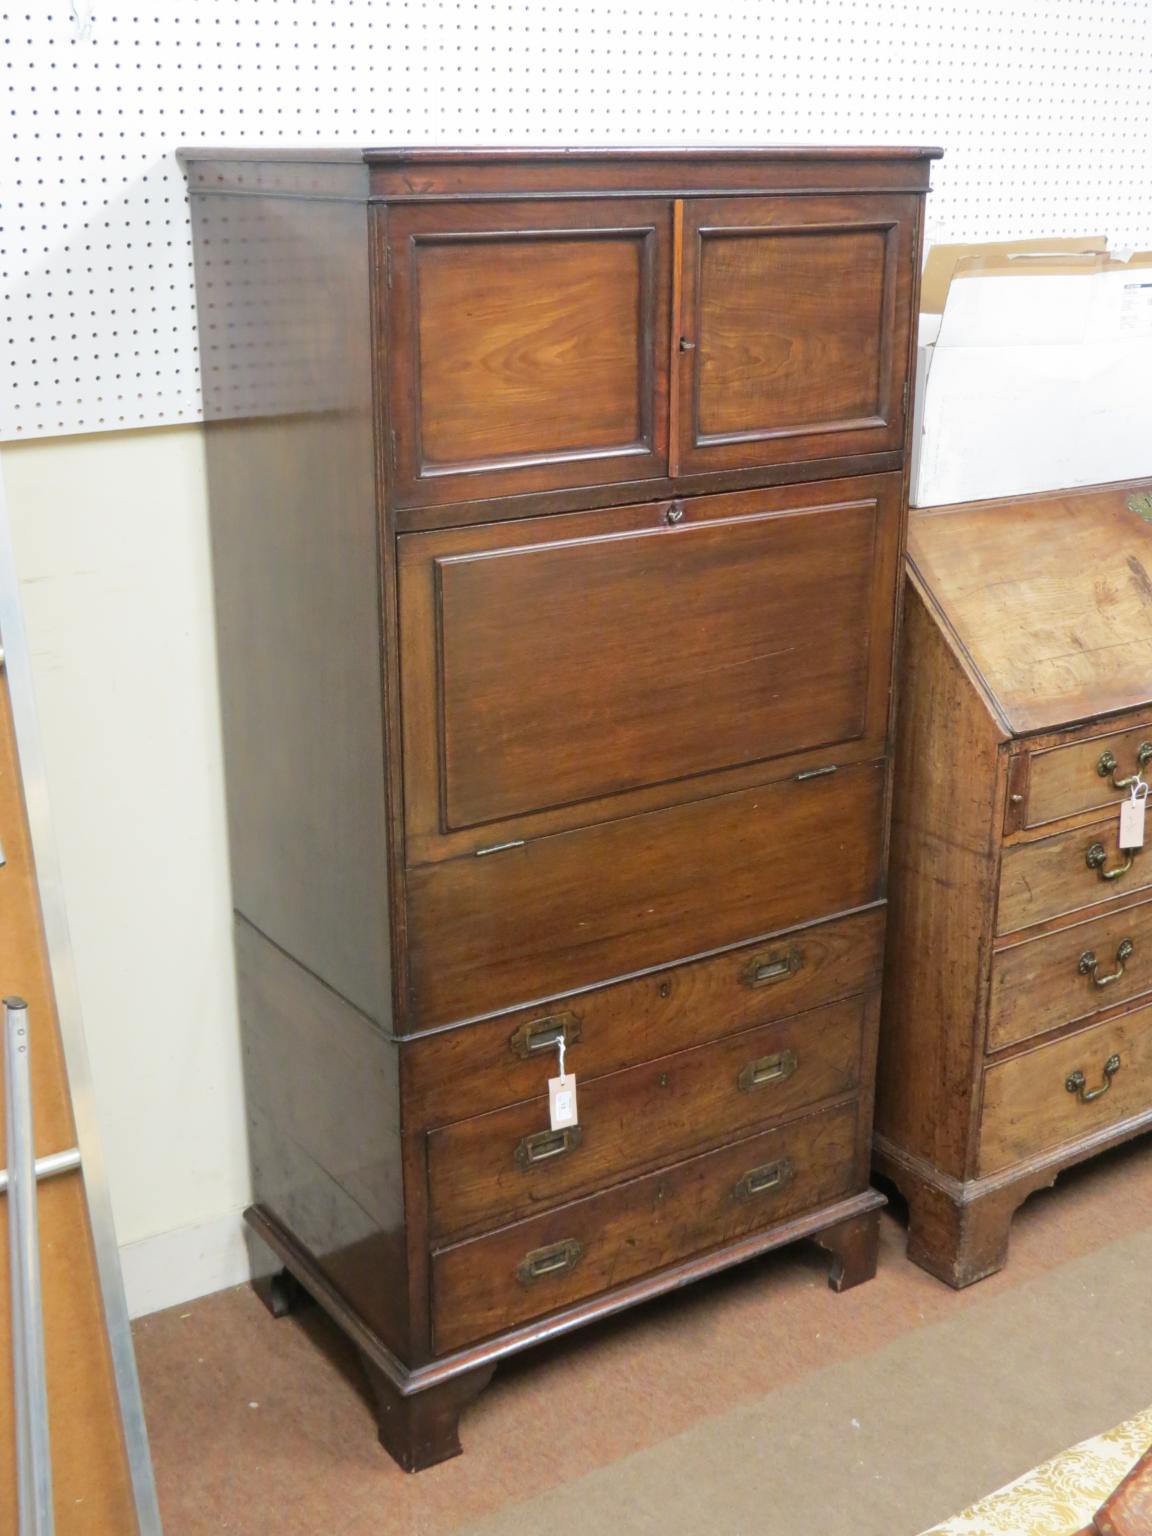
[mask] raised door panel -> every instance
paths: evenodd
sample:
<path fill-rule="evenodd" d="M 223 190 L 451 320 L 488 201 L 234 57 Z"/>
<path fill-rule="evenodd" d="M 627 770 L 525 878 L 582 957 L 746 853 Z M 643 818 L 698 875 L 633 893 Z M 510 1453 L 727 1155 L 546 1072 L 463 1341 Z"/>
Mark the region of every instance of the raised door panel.
<path fill-rule="evenodd" d="M 392 208 L 387 215 L 393 492 L 398 505 L 416 507 L 664 475 L 667 467 L 667 387 L 671 277 L 671 207 L 664 199 L 611 201 L 465 204 Z"/>
<path fill-rule="evenodd" d="M 682 328 L 677 361 L 679 469 L 684 472 L 731 469 L 898 450 L 903 442 L 917 213 L 916 199 L 890 196 L 818 197 L 688 199 L 683 212 Z"/>
<path fill-rule="evenodd" d="M 408 857 L 415 864 L 775 777 L 788 769 L 771 764 L 802 754 L 805 769 L 834 749 L 837 764 L 884 752 L 899 510 L 897 476 L 702 498 L 674 508 L 642 507 L 401 538 L 402 670 Z"/>

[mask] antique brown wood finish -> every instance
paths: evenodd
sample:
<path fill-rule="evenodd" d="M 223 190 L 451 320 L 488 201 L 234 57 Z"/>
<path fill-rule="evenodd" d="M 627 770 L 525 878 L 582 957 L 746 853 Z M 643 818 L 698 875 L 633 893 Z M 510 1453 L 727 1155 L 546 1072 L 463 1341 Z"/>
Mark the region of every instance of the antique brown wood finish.
<path fill-rule="evenodd" d="M 556 1063 L 555 1035 L 564 1030 L 569 1068 L 587 1080 L 835 1000 L 874 990 L 879 980 L 883 949 L 883 905 L 853 915 L 780 933 L 717 955 L 493 1017 L 466 1028 L 445 1029 L 415 1037 L 403 1054 L 405 1116 L 410 1125 L 432 1127 L 534 1097 L 540 1092 L 542 1066 L 550 1074 Z"/>
<path fill-rule="evenodd" d="M 821 1243 L 837 1290 L 874 1272 L 878 1198 L 867 1187 L 882 933 L 893 637 L 903 538 L 904 403 L 928 151 L 187 151 L 200 297 L 238 952 L 261 1292 L 278 1312 L 313 1295 L 358 1345 L 376 1398 L 381 1441 L 410 1470 L 458 1452 L 458 1416 L 505 1355 L 800 1237 Z M 561 1036 L 581 1086 L 578 1135 L 554 1138 L 543 1102 Z"/>
<path fill-rule="evenodd" d="M 851 1093 L 858 1087 L 864 1027 L 864 999 L 857 997 L 602 1077 L 580 1077 L 580 1134 L 549 1131 L 548 1094 L 431 1132 L 427 1140 L 431 1230 L 436 1235 L 457 1234 L 519 1218 L 607 1184 L 787 1117 L 816 1103 Z M 539 1066 L 536 1088 L 546 1090 L 547 1065 Z"/>
<path fill-rule="evenodd" d="M 917 211 L 916 198 L 794 198 L 691 201 L 686 207 L 681 349 L 690 355 L 680 375 L 681 467 L 687 471 L 896 449 L 903 441 Z"/>
<path fill-rule="evenodd" d="M 433 1262 L 433 1336 L 438 1350 L 454 1349 L 594 1294 L 686 1256 L 731 1242 L 806 1208 L 826 1204 L 851 1191 L 856 1134 L 855 1109 L 848 1105 L 742 1141 L 526 1221 L 436 1253 Z"/>
<path fill-rule="evenodd" d="M 1011 1218 L 1022 1200 L 1069 1165 L 1146 1128 L 1152 1119 L 1146 1020 L 1152 946 L 1144 849 L 1129 856 L 1118 849 L 1119 807 L 1152 730 L 1150 686 L 1152 530 L 1147 485 L 1134 484 L 929 511 L 913 517 L 909 549 L 911 591 L 904 649 L 894 815 L 891 906 L 876 1120 L 876 1162 L 910 1201 L 909 1255 L 953 1285 L 967 1285 L 1004 1264 Z"/>

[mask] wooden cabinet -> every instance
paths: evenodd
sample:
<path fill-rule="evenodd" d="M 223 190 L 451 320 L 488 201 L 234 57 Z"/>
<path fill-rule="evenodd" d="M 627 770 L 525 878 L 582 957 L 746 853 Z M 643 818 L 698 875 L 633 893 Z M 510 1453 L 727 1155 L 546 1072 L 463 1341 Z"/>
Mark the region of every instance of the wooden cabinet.
<path fill-rule="evenodd" d="M 1152 629 L 1145 573 L 1152 561 L 1152 498 L 1146 485 L 1129 485 L 918 512 L 912 518 L 893 832 L 890 938 L 877 1096 L 876 1159 L 910 1201 L 910 1256 L 957 1287 L 976 1281 L 1005 1263 L 1011 1217 L 1030 1192 L 1053 1182 L 1063 1168 L 1152 1126 L 1149 999 L 1152 995 L 1152 908 L 1148 851 L 1119 849 L 1119 809 L 1134 776 L 1152 762 Z"/>
<path fill-rule="evenodd" d="M 203 328 L 211 340 L 209 463 L 254 1206 L 265 1295 L 281 1309 L 305 1288 L 351 1333 L 376 1389 L 383 1443 L 410 1469 L 454 1453 L 459 1411 L 507 1354 L 799 1237 L 824 1245 L 838 1290 L 873 1272 L 878 1205 L 868 1173 L 884 908 L 893 642 L 904 533 L 905 387 L 928 151 L 384 153 L 306 156 L 195 151 L 184 156 L 193 198 Z M 561 1050 L 578 1080 L 579 1124 L 553 1130 L 546 1091 Z"/>

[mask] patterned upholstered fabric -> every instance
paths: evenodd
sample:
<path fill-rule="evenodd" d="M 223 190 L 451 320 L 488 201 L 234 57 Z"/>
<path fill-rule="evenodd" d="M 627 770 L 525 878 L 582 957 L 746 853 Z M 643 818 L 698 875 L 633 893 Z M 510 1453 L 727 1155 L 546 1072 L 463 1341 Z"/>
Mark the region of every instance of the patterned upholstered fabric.
<path fill-rule="evenodd" d="M 1152 1407 L 1106 1433 L 1075 1446 L 921 1536 L 1076 1536 L 1092 1527 L 1093 1517 L 1152 1444 Z"/>

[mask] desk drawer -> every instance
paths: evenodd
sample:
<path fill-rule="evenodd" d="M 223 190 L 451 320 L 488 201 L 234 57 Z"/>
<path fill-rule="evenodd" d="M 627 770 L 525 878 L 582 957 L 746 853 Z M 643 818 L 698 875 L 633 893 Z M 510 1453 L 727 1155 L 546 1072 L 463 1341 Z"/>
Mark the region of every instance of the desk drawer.
<path fill-rule="evenodd" d="M 451 1022 L 576 990 L 870 904 L 882 895 L 885 762 L 850 766 L 817 778 L 794 779 L 555 835 L 485 857 L 465 857 L 408 871 L 409 1029 Z"/>
<path fill-rule="evenodd" d="M 578 1081 L 579 1127 L 550 1133 L 547 1095 L 431 1132 L 428 1138 L 430 1222 L 434 1236 L 480 1229 L 520 1218 L 723 1142 L 856 1089 L 860 1080 L 866 1001 L 857 997 L 602 1077 Z"/>
<path fill-rule="evenodd" d="M 406 1042 L 402 1048 L 404 1125 L 413 1130 L 461 1120 L 542 1095 L 557 1066 L 556 1036 L 564 1031 L 568 1066 L 582 1082 L 873 988 L 878 983 L 883 950 L 884 908 L 873 909 L 793 931 L 698 961 L 661 969 L 637 978 Z"/>
<path fill-rule="evenodd" d="M 991 1174 L 1051 1148 L 1096 1132 L 1152 1108 L 1152 1007 L 1146 1006 L 1020 1055 L 986 1070 L 980 1151 L 980 1175 Z"/>
<path fill-rule="evenodd" d="M 856 1168 L 857 1112 L 853 1104 L 806 1118 L 492 1233 L 435 1252 L 431 1261 L 434 1351 L 444 1353 L 597 1294 L 848 1195 L 861 1184 Z"/>
<path fill-rule="evenodd" d="M 992 1052 L 1129 1000 L 1152 989 L 1152 903 L 1146 903 L 1064 928 L 999 951 L 993 960 L 987 1049 Z"/>
<path fill-rule="evenodd" d="M 1152 724 L 1147 723 L 1032 754 L 1030 758 L 1027 795 L 1023 825 L 1035 826 L 1096 808 L 1117 805 L 1128 791 L 1119 783 L 1139 770 L 1152 771 Z"/>
<path fill-rule="evenodd" d="M 1115 811 L 1106 820 L 1035 841 L 1006 847 L 1002 860 L 997 913 L 997 933 L 1004 934 L 1110 899 L 1126 896 L 1152 885 L 1152 858 L 1146 849 L 1122 854 L 1117 847 L 1119 816 Z"/>

